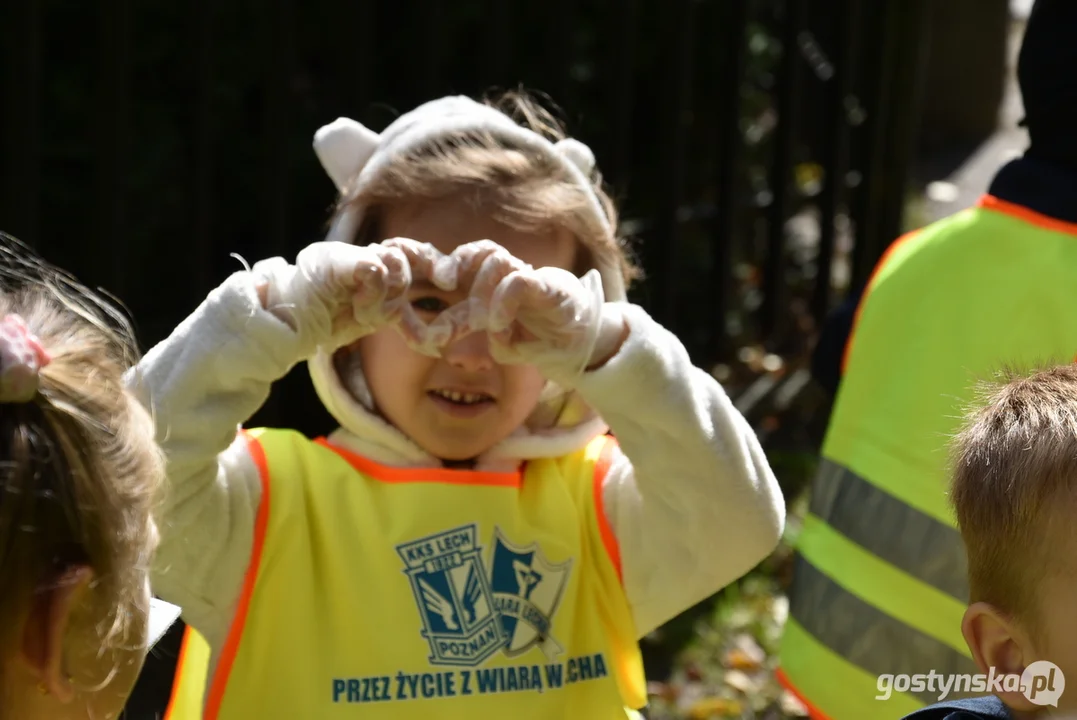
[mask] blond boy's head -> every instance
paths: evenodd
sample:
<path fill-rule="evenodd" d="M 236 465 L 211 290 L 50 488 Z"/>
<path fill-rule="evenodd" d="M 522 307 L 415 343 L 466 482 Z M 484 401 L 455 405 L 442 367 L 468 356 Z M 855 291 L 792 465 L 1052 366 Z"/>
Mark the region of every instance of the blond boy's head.
<path fill-rule="evenodd" d="M 961 629 L 976 661 L 985 672 L 994 667 L 996 674 L 1020 674 L 1034 661 L 1049 660 L 1077 684 L 1077 365 L 1064 365 L 1025 376 L 1007 375 L 1004 384 L 992 387 L 954 442 L 954 468 L 951 497 L 968 554 L 970 601 Z M 1037 713 L 1043 706 L 1023 692 L 1004 692 L 999 695 L 1017 713 Z M 1077 687 L 1058 698 L 1059 709 L 1077 709 Z"/>

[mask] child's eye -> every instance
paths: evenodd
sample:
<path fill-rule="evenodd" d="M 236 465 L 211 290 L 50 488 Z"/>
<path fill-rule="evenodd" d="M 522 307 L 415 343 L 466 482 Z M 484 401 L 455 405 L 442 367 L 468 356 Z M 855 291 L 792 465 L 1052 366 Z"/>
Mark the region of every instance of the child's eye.
<path fill-rule="evenodd" d="M 420 312 L 429 313 L 439 313 L 446 309 L 448 305 L 445 301 L 436 297 L 428 296 L 415 299 L 411 303 L 414 309 Z"/>

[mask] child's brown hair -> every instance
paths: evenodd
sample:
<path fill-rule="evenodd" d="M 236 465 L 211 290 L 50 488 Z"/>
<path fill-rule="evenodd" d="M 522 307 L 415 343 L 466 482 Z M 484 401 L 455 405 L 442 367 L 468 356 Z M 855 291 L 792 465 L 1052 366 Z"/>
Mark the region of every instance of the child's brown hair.
<path fill-rule="evenodd" d="M 554 228 L 568 228 L 584 248 L 577 271 L 578 275 L 596 266 L 596 259 L 604 260 L 611 267 L 620 266 L 626 285 L 642 275 L 625 240 L 618 232 L 618 212 L 597 170 L 591 173 L 591 184 L 613 231 L 612 235 L 585 221 L 589 215 L 587 195 L 557 163 L 537 152 L 510 146 L 487 131 L 462 131 L 437 138 L 395 159 L 372 182 L 338 208 L 338 214 L 349 206 L 362 206 L 364 215 L 354 242 L 359 245 L 382 241 L 379 225 L 382 212 L 399 202 L 457 197 L 490 208 L 497 221 L 521 231 L 542 231 Z M 554 142 L 567 138 L 563 125 L 534 98 L 521 91 L 511 91 L 486 100 L 486 104 L 499 109 L 522 126 Z"/>
<path fill-rule="evenodd" d="M 19 316 L 50 358 L 38 374 L 38 389 L 25 401 L 0 402 L 0 672 L 18 648 L 18 632 L 29 612 L 34 592 L 76 565 L 89 565 L 94 573 L 86 615 L 98 624 L 102 645 L 141 641 L 127 636 L 129 621 L 144 602 L 148 567 L 158 539 L 152 512 L 164 477 L 164 460 L 155 443 L 151 417 L 124 386 L 124 374 L 137 359 L 133 331 L 119 311 L 11 239 L 0 234 L 0 317 Z"/>
<path fill-rule="evenodd" d="M 1077 497 L 1077 365 L 1068 364 L 1022 376 L 1007 370 L 1003 375 L 1004 384 L 985 391 L 981 403 L 972 413 L 953 445 L 954 463 L 951 498 L 967 552 L 971 602 L 984 601 L 1036 628 L 1035 599 L 1039 579 L 1047 572 L 1057 572 L 1068 558 L 1065 552 L 1052 552 L 1052 543 L 1064 538 L 1057 530 L 1072 525 L 1072 506 Z"/>

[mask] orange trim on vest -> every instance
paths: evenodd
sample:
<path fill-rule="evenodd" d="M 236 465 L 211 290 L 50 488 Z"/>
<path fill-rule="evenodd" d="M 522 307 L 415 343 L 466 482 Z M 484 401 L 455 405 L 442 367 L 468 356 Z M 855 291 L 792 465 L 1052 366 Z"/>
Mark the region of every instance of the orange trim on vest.
<path fill-rule="evenodd" d="M 171 720 L 174 707 L 181 684 L 180 680 L 184 673 L 184 667 L 190 639 L 192 632 L 192 627 L 186 626 L 178 655 L 176 668 L 173 677 L 173 686 L 170 694 L 170 698 L 164 715 L 162 720 Z"/>
<path fill-rule="evenodd" d="M 593 479 L 593 485 L 594 501 L 601 539 L 609 557 L 615 568 L 619 580 L 623 587 L 623 574 L 618 541 L 605 513 L 603 486 L 605 478 L 612 463 L 614 448 L 618 446 L 616 439 L 607 435 L 603 448 L 594 468 Z"/>
<path fill-rule="evenodd" d="M 873 270 L 860 301 L 856 309 L 849 336 L 846 342 L 841 363 L 841 375 L 845 374 L 851 349 L 855 335 L 865 303 L 868 298 L 873 285 L 878 275 L 892 255 L 901 245 L 918 235 L 921 229 L 916 229 L 905 234 L 893 242 L 883 254 Z"/>
<path fill-rule="evenodd" d="M 784 688 L 798 699 L 807 709 L 811 720 L 830 720 L 828 716 L 807 700 L 791 682 L 782 670 L 779 667 L 775 672 L 776 679 Z"/>
<path fill-rule="evenodd" d="M 984 194 L 978 202 L 977 207 L 1002 213 L 1028 223 L 1048 230 L 1077 236 L 1077 224 L 1057 219 L 1037 212 L 1027 207 L 998 198 L 989 194 Z"/>
<path fill-rule="evenodd" d="M 267 527 L 270 503 L 269 469 L 263 448 L 257 440 L 247 435 L 249 453 L 259 470 L 262 492 L 255 523 L 251 560 L 247 570 L 235 617 L 230 629 L 209 688 L 206 703 L 205 720 L 217 720 L 218 715 L 232 666 L 239 648 L 251 599 L 258 574 Z"/>
<path fill-rule="evenodd" d="M 417 482 L 468 485 L 519 487 L 522 481 L 522 471 L 512 472 L 500 472 L 456 470 L 441 468 L 403 468 L 383 465 L 363 456 L 331 444 L 324 437 L 315 439 L 315 443 L 324 447 L 339 455 L 359 471 L 382 482 L 397 483 L 410 483 Z"/>

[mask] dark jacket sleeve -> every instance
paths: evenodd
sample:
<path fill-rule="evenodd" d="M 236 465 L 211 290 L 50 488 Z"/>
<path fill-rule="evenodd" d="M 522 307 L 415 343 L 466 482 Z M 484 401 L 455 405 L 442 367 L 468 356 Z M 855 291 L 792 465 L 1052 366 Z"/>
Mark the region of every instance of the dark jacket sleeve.
<path fill-rule="evenodd" d="M 836 393 L 841 377 L 841 367 L 845 349 L 851 334 L 853 323 L 863 292 L 863 287 L 850 294 L 824 321 L 812 359 L 812 373 L 814 380 L 832 396 Z"/>

